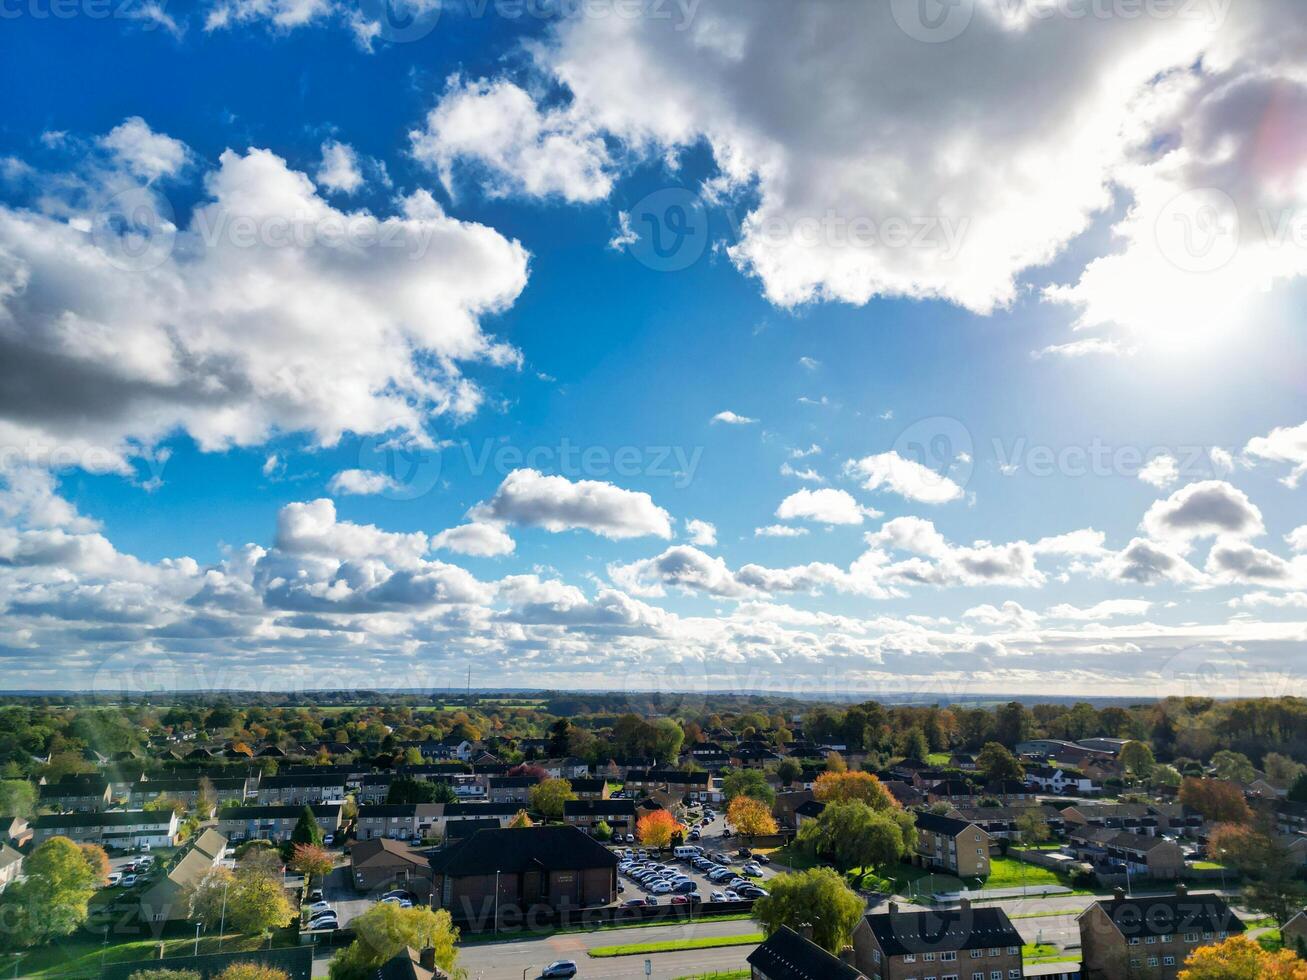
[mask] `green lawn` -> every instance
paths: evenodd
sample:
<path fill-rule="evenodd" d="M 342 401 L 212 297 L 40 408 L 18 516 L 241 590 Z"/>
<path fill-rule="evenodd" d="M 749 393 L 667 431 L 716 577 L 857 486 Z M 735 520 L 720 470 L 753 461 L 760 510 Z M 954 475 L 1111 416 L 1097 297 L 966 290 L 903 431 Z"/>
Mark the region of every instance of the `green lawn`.
<path fill-rule="evenodd" d="M 18 976 L 43 980 L 100 977 L 100 962 L 111 963 L 154 960 L 158 942 L 152 939 L 114 942 L 111 935 L 108 945 L 90 938 L 66 938 L 50 945 L 33 949 L 24 954 L 19 961 Z M 234 934 L 224 936 L 222 946 L 223 951 L 253 950 L 266 945 L 266 940 Z M 162 940 L 165 945 L 165 957 L 189 955 L 196 949 L 193 935 L 188 938 L 179 936 Z M 218 952 L 218 936 L 202 936 L 199 945 L 200 954 Z M 280 937 L 274 937 L 274 946 L 294 945 L 294 940 L 286 932 Z M 7 972 L 13 970 L 13 958 L 7 957 L 0 965 Z"/>
<path fill-rule="evenodd" d="M 730 971 L 716 971 L 708 973 L 690 975 L 677 978 L 675 980 L 750 980 L 752 970 L 746 969 Z"/>
<path fill-rule="evenodd" d="M 931 766 L 942 767 L 948 764 L 950 757 L 950 753 L 937 752 L 928 754 L 924 761 Z"/>
<path fill-rule="evenodd" d="M 1192 862 L 1190 866 L 1196 870 L 1226 870 L 1225 866 L 1216 862 L 1198 860 Z"/>
<path fill-rule="evenodd" d="M 1026 944 L 1022 949 L 1023 962 L 1028 965 L 1077 961 L 1078 958 L 1062 952 L 1058 946 L 1048 943 Z"/>
<path fill-rule="evenodd" d="M 1269 952 L 1276 952 L 1283 948 L 1283 940 L 1279 929 L 1270 929 L 1266 932 L 1261 934 L 1256 938 L 1256 942 L 1265 950 Z"/>
<path fill-rule="evenodd" d="M 548 929 L 529 932 L 497 933 L 490 932 L 460 935 L 459 945 L 480 945 L 490 943 L 514 941 L 524 939 L 541 939 L 556 935 L 601 932 L 662 926 L 685 921 L 678 919 L 658 919 L 568 927 L 561 929 Z M 723 922 L 752 920 L 750 913 L 733 913 L 724 915 L 695 915 L 694 922 Z"/>
<path fill-rule="evenodd" d="M 595 958 L 648 954 L 757 944 L 762 942 L 765 937 L 762 933 L 757 932 L 730 936 L 712 937 L 684 940 L 673 940 L 646 943 L 595 947 L 588 950 L 588 955 Z"/>
<path fill-rule="evenodd" d="M 1007 857 L 993 857 L 990 862 L 991 872 L 984 885 L 985 888 L 1037 887 L 1043 885 L 1062 885 L 1063 883 L 1054 871 Z"/>

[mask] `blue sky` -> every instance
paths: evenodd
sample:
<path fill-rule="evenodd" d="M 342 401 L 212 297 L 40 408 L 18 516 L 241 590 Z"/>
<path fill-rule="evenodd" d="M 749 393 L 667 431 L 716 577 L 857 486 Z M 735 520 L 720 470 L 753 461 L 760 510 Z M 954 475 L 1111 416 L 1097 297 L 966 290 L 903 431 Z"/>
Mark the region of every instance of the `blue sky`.
<path fill-rule="evenodd" d="M 1193 20 L 1039 17 L 976 0 L 958 34 L 932 35 L 899 4 L 851 14 L 836 4 L 648 4 L 508 18 L 503 5 L 418 7 L 410 41 L 369 1 L 263 0 L 72 7 L 64 18 L 34 0 L 7 21 L 0 79 L 13 98 L 0 133 L 0 553 L 1 648 L 12 687 L 221 686 L 432 685 L 471 664 L 483 685 L 774 687 L 783 690 L 1276 693 L 1296 688 L 1295 658 L 1307 640 L 1307 399 L 1303 327 L 1307 92 L 1292 70 L 1306 49 L 1269 14 L 1219 8 Z"/>

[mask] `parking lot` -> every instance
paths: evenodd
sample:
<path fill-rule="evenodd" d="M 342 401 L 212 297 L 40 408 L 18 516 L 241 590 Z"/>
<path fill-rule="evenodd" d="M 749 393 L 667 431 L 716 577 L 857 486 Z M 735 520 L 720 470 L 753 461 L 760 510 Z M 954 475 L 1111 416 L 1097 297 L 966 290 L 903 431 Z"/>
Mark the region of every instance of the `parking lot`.
<path fill-rule="evenodd" d="M 709 858 L 716 854 L 729 858 L 729 863 L 720 861 L 738 874 L 765 889 L 774 872 L 766 865 L 761 866 L 762 874 L 759 878 L 744 875 L 741 869 L 750 860 L 737 855 L 739 850 L 746 845 L 743 839 L 732 836 L 727 838 L 721 836 L 725 827 L 719 814 L 709 825 L 699 827 L 702 837 L 697 841 L 686 840 L 686 845 L 700 847 Z M 725 894 L 729 886 L 724 882 L 711 882 L 704 872 L 692 866 L 688 860 L 678 859 L 670 851 L 650 854 L 650 860 L 672 868 L 692 881 L 697 889 L 702 901 L 709 902 L 714 892 Z M 633 899 L 649 897 L 649 892 L 626 874 L 619 874 L 619 902 L 624 903 Z M 628 848 L 638 853 L 638 845 L 614 844 L 612 849 L 620 855 Z M 656 896 L 659 905 L 672 902 L 673 893 Z"/>

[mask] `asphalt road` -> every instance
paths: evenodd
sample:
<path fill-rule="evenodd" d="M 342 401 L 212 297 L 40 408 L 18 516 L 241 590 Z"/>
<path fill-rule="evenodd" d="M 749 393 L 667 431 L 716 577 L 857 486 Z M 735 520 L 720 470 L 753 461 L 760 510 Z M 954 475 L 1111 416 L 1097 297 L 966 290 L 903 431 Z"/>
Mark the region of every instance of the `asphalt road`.
<path fill-rule="evenodd" d="M 644 961 L 649 958 L 653 967 L 652 977 L 668 980 L 696 972 L 741 968 L 752 946 L 597 959 L 587 957 L 586 950 L 599 946 L 745 934 L 756 931 L 756 925 L 748 919 L 633 928 L 558 935 L 547 938 L 471 945 L 461 948 L 459 964 L 468 971 L 469 980 L 508 980 L 525 976 L 532 980 L 543 966 L 558 959 L 572 959 L 579 965 L 578 977 L 587 980 L 644 976 Z"/>

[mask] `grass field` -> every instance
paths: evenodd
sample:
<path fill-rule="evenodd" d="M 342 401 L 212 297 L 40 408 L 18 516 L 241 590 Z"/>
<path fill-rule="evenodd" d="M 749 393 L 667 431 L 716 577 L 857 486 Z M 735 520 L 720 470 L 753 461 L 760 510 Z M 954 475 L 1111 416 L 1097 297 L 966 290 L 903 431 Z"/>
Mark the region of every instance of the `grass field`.
<path fill-rule="evenodd" d="M 983 887 L 994 888 L 1034 887 L 1044 885 L 1061 885 L 1065 883 L 1051 870 L 1006 857 L 995 857 L 990 860 L 991 872 Z"/>
<path fill-rule="evenodd" d="M 1060 950 L 1058 946 L 1048 943 L 1028 944 L 1022 947 L 1023 962 L 1027 965 L 1077 961 L 1078 957 L 1072 956 Z"/>
<path fill-rule="evenodd" d="M 716 971 L 707 973 L 690 975 L 676 978 L 676 980 L 750 980 L 752 970 L 746 969 L 730 971 Z"/>
<path fill-rule="evenodd" d="M 683 922 L 681 919 L 653 919 L 645 921 L 637 921 L 543 930 L 530 932 L 500 933 L 483 933 L 461 936 L 459 945 L 473 945 L 520 940 L 525 938 L 538 939 L 559 935 L 613 931 L 661 926 Z M 752 916 L 747 913 L 734 913 L 725 915 L 698 915 L 694 917 L 694 922 L 722 922 L 751 920 Z"/>
<path fill-rule="evenodd" d="M 601 958 L 693 950 L 757 944 L 762 942 L 765 937 L 762 933 L 757 932 L 729 936 L 713 937 L 685 940 L 672 940 L 639 944 L 632 944 L 595 947 L 588 950 L 588 955 L 595 958 Z"/>
<path fill-rule="evenodd" d="M 54 944 L 34 949 L 22 955 L 18 962 L 17 976 L 42 980 L 66 980 L 99 977 L 101 964 L 154 960 L 160 940 L 165 946 L 165 957 L 190 955 L 195 949 L 194 936 L 157 940 L 152 939 L 105 943 L 90 937 L 83 939 L 76 936 L 63 939 Z M 222 951 L 254 950 L 266 946 L 266 940 L 232 933 L 223 937 Z M 217 936 L 202 936 L 199 943 L 200 954 L 218 952 L 219 941 Z M 14 959 L 10 956 L 0 961 L 0 965 L 7 973 L 14 970 Z M 274 937 L 274 946 L 294 945 L 287 933 L 279 943 Z"/>

